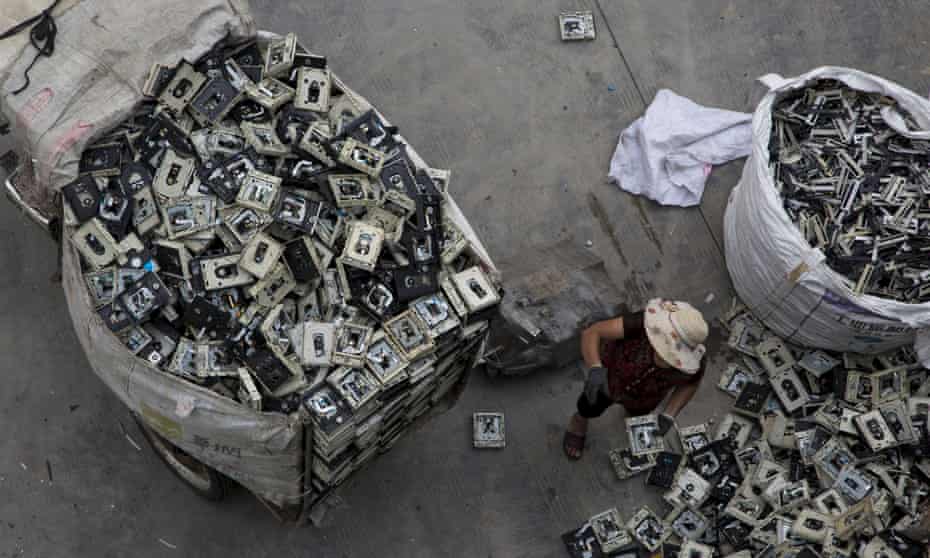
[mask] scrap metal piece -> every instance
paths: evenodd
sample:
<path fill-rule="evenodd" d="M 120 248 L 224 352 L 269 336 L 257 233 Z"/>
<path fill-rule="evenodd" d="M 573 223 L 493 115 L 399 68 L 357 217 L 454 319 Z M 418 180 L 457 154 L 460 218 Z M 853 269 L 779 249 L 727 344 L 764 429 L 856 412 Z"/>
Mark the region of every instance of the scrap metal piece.
<path fill-rule="evenodd" d="M 745 385 L 738 396 L 733 408 L 735 412 L 742 414 L 749 417 L 757 417 L 761 415 L 765 408 L 767 402 L 773 391 L 771 387 L 768 383 L 758 383 L 750 382 Z"/>
<path fill-rule="evenodd" d="M 561 38 L 563 41 L 592 40 L 596 39 L 596 32 L 593 11 L 574 11 L 572 12 L 562 12 L 558 18 Z"/>
<path fill-rule="evenodd" d="M 710 522 L 708 518 L 698 511 L 688 508 L 674 508 L 669 517 L 665 520 L 675 534 L 685 541 L 694 541 L 699 539 L 710 526 Z"/>
<path fill-rule="evenodd" d="M 379 176 L 387 159 L 387 155 L 383 152 L 370 146 L 361 143 L 353 138 L 348 138 L 344 142 L 338 156 L 339 162 L 370 176 Z"/>
<path fill-rule="evenodd" d="M 182 197 L 174 198 L 161 204 L 162 219 L 169 239 L 174 240 L 190 237 L 211 228 L 215 220 L 216 204 L 215 198 L 211 196 L 197 196 L 195 197 Z"/>
<path fill-rule="evenodd" d="M 374 271 L 376 264 L 381 253 L 381 249 L 384 242 L 384 230 L 362 221 L 354 221 L 348 225 L 347 238 L 341 259 L 344 264 L 359 268 L 370 272 Z"/>
<path fill-rule="evenodd" d="M 663 497 L 668 503 L 674 507 L 684 506 L 697 511 L 707 500 L 711 495 L 711 484 L 691 468 L 683 468 L 675 478 L 674 484 L 671 488 Z"/>
<path fill-rule="evenodd" d="M 284 251 L 284 246 L 267 234 L 262 232 L 255 235 L 243 249 L 238 264 L 243 270 L 260 279 L 268 275 L 278 262 Z"/>
<path fill-rule="evenodd" d="M 331 76 L 328 69 L 322 69 L 302 67 L 298 69 L 296 95 L 294 101 L 294 106 L 299 109 L 326 113 L 329 109 L 329 104 L 331 81 Z"/>
<path fill-rule="evenodd" d="M 142 88 L 142 94 L 147 97 L 154 98 L 159 97 L 166 87 L 172 80 L 176 69 L 172 67 L 158 63 L 154 63 L 150 69 L 148 78 Z"/>
<path fill-rule="evenodd" d="M 710 444 L 711 441 L 708 432 L 708 427 L 705 423 L 687 427 L 677 427 L 677 431 L 680 442 L 686 455 L 702 449 Z"/>
<path fill-rule="evenodd" d="M 372 334 L 371 328 L 355 324 L 346 323 L 337 328 L 332 359 L 335 364 L 346 366 L 360 367 L 364 365 L 364 360 L 368 349 Z"/>
<path fill-rule="evenodd" d="M 293 290 L 296 286 L 296 282 L 287 265 L 279 259 L 270 272 L 266 276 L 250 286 L 246 289 L 246 293 L 252 298 L 261 306 L 266 308 L 270 308 L 281 302 L 285 296 Z"/>
<path fill-rule="evenodd" d="M 83 174 L 88 174 L 98 177 L 103 177 L 118 176 L 121 172 L 123 146 L 119 143 L 106 143 L 102 144 L 98 144 L 87 147 L 81 155 L 79 166 L 79 172 Z"/>
<path fill-rule="evenodd" d="M 910 445 L 918 441 L 918 434 L 914 431 L 906 405 L 903 400 L 894 400 L 876 407 L 881 414 L 886 424 L 896 440 L 898 445 Z"/>
<path fill-rule="evenodd" d="M 718 383 L 718 387 L 725 392 L 734 397 L 738 397 L 747 384 L 759 381 L 759 380 L 749 367 L 731 362 L 723 372 Z"/>
<path fill-rule="evenodd" d="M 729 413 L 721 421 L 713 440 L 726 440 L 735 448 L 743 447 L 747 442 L 752 430 L 752 422 L 748 419 Z"/>
<path fill-rule="evenodd" d="M 161 307 L 170 303 L 173 297 L 169 289 L 154 272 L 148 272 L 131 284 L 116 298 L 116 302 L 136 323 L 140 323 Z"/>
<path fill-rule="evenodd" d="M 175 72 L 173 77 L 159 96 L 159 101 L 179 116 L 196 95 L 207 80 L 206 76 L 196 71 L 190 63 L 182 61 Z"/>
<path fill-rule="evenodd" d="M 374 400 L 380 390 L 378 382 L 372 377 L 368 371 L 362 368 L 355 368 L 344 366 L 337 369 L 327 378 L 327 382 L 338 391 L 356 413 L 368 403 Z"/>
<path fill-rule="evenodd" d="M 237 376 L 239 380 L 239 385 L 238 396 L 240 400 L 244 402 L 247 406 L 256 411 L 262 411 L 262 396 L 247 369 L 240 366 L 237 370 Z"/>
<path fill-rule="evenodd" d="M 810 509 L 805 509 L 800 512 L 792 525 L 791 530 L 793 534 L 809 542 L 823 544 L 834 528 L 834 520 L 832 516 L 825 515 Z"/>
<path fill-rule="evenodd" d="M 877 409 L 860 415 L 855 418 L 855 422 L 861 433 L 865 441 L 872 450 L 877 452 L 897 445 L 897 440 L 887 423 L 881 411 Z"/>
<path fill-rule="evenodd" d="M 630 449 L 633 456 L 640 456 L 648 454 L 656 454 L 665 450 L 665 445 L 663 437 L 659 433 L 658 419 L 656 415 L 644 415 L 646 416 L 629 417 L 625 419 L 626 429 L 630 445 Z"/>
<path fill-rule="evenodd" d="M 871 498 L 866 497 L 859 500 L 848 508 L 843 514 L 836 518 L 835 523 L 835 533 L 838 538 L 842 540 L 846 540 L 852 535 L 860 531 L 869 524 L 873 513 L 872 502 Z"/>
<path fill-rule="evenodd" d="M 366 354 L 366 364 L 384 387 L 389 385 L 404 372 L 409 362 L 406 358 L 402 357 L 397 350 L 383 332 L 379 331 L 373 338 Z"/>
<path fill-rule="evenodd" d="M 306 366 L 320 366 L 327 367 L 333 364 L 332 356 L 335 349 L 336 324 L 313 321 L 307 321 L 297 327 L 301 329 L 301 362 Z"/>
<path fill-rule="evenodd" d="M 268 111 L 272 112 L 276 112 L 284 105 L 293 99 L 296 93 L 295 89 L 278 80 L 273 77 L 267 77 L 256 83 L 249 82 L 244 84 L 244 91 L 246 95 Z"/>
<path fill-rule="evenodd" d="M 479 267 L 475 266 L 453 275 L 451 280 L 465 304 L 469 313 L 476 313 L 500 303 L 500 296 L 496 288 L 492 284 L 490 278 Z"/>
<path fill-rule="evenodd" d="M 794 367 L 796 361 L 790 351 L 785 345 L 782 340 L 775 337 L 771 337 L 754 346 L 756 354 L 769 376 L 773 377 L 790 370 Z"/>
<path fill-rule="evenodd" d="M 667 524 L 646 506 L 638 510 L 626 524 L 627 529 L 639 543 L 651 552 L 655 552 L 669 536 L 671 534 L 671 530 Z"/>
<path fill-rule="evenodd" d="M 153 191 L 160 201 L 182 197 L 193 176 L 195 160 L 183 156 L 172 149 L 168 149 L 165 154 L 160 165 L 157 170 L 153 180 Z"/>
<path fill-rule="evenodd" d="M 757 324 L 754 319 L 746 315 L 742 315 L 730 323 L 730 333 L 728 341 L 728 345 L 732 348 L 751 357 L 755 358 L 757 354 L 755 350 L 757 346 L 763 341 L 762 337 L 763 331 L 762 327 Z"/>
<path fill-rule="evenodd" d="M 282 178 L 253 169 L 248 172 L 244 179 L 236 199 L 238 204 L 269 214 L 279 198 Z"/>
<path fill-rule="evenodd" d="M 686 540 L 679 550 L 679 556 L 685 556 L 689 558 L 712 558 L 715 554 L 714 547 L 691 540 Z"/>
<path fill-rule="evenodd" d="M 199 259 L 205 290 L 210 291 L 245 286 L 255 282 L 254 276 L 246 272 L 239 264 L 241 254 L 228 254 L 230 255 Z"/>
<path fill-rule="evenodd" d="M 295 33 L 289 33 L 280 39 L 276 39 L 270 42 L 266 50 L 265 63 L 265 74 L 272 77 L 279 77 L 288 74 L 294 63 L 297 46 L 297 41 Z"/>
<path fill-rule="evenodd" d="M 655 454 L 644 454 L 640 456 L 634 456 L 629 449 L 623 449 L 617 448 L 609 452 L 609 456 L 611 464 L 619 480 L 624 480 L 638 474 L 649 470 L 656 465 Z"/>
<path fill-rule="evenodd" d="M 191 101 L 187 108 L 196 121 L 202 126 L 215 124 L 220 122 L 240 99 L 242 94 L 240 90 L 232 85 L 229 81 L 221 77 L 217 77 L 208 81 Z"/>
<path fill-rule="evenodd" d="M 832 357 L 823 351 L 812 351 L 806 353 L 797 363 L 798 366 L 814 375 L 817 379 L 830 371 L 840 364 L 839 360 Z"/>
<path fill-rule="evenodd" d="M 819 512 L 827 516 L 838 517 L 843 515 L 849 508 L 846 504 L 841 495 L 835 489 L 831 488 L 822 492 L 814 498 L 812 502 Z"/>
<path fill-rule="evenodd" d="M 84 278 L 93 299 L 95 307 L 98 307 L 108 303 L 112 302 L 117 294 L 117 276 L 115 267 L 108 267 L 98 271 L 86 273 Z"/>
<path fill-rule="evenodd" d="M 92 218 L 76 230 L 72 237 L 72 241 L 87 263 L 96 271 L 115 261 L 118 255 L 117 242 L 102 223 L 96 218 Z"/>
<path fill-rule="evenodd" d="M 868 496 L 875 488 L 873 483 L 860 471 L 852 466 L 846 466 L 840 473 L 836 479 L 834 487 L 839 492 L 849 501 L 854 503 L 862 500 Z"/>
<path fill-rule="evenodd" d="M 810 396 L 807 389 L 796 372 L 792 369 L 788 369 L 771 377 L 770 380 L 772 388 L 787 412 L 792 413 L 796 410 L 802 407 L 810 401 Z"/>
<path fill-rule="evenodd" d="M 401 353 L 407 360 L 412 361 L 433 350 L 435 346 L 432 338 L 429 334 L 429 328 L 420 316 L 414 310 L 410 309 L 385 322 L 384 329 L 389 338 L 395 343 Z"/>
<path fill-rule="evenodd" d="M 758 526 L 765 510 L 766 503 L 758 496 L 753 491 L 748 481 L 744 481 L 736 493 L 729 501 L 724 509 L 724 513 L 750 526 Z"/>
<path fill-rule="evenodd" d="M 503 448 L 506 447 L 504 414 L 500 413 L 487 412 L 478 412 L 473 414 L 473 444 L 475 448 Z"/>
<path fill-rule="evenodd" d="M 377 202 L 377 196 L 375 192 L 371 187 L 369 178 L 365 175 L 359 174 L 332 174 L 328 176 L 328 180 L 336 205 L 341 208 L 362 207 L 373 205 Z"/>

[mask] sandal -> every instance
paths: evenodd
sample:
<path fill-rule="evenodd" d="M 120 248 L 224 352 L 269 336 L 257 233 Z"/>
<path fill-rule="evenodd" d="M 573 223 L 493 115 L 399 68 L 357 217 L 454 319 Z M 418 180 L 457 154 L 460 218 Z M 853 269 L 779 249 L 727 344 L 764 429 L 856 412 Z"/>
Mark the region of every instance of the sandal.
<path fill-rule="evenodd" d="M 566 431 L 563 440 L 563 451 L 570 460 L 576 460 L 580 459 L 583 453 L 586 436 L 577 434 L 572 432 Z M 574 450 L 578 451 L 576 456 L 571 453 Z"/>

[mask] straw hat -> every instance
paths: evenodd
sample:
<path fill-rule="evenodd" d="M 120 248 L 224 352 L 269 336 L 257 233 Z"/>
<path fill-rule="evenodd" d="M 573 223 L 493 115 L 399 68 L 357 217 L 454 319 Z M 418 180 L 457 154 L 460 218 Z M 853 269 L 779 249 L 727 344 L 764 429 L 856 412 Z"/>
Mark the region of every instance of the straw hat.
<path fill-rule="evenodd" d="M 688 374 L 694 374 L 699 370 L 701 361 L 706 349 L 703 344 L 708 335 L 708 326 L 701 313 L 688 303 L 661 299 L 653 299 L 648 302 L 644 315 L 644 324 L 649 341 L 660 357 L 672 366 Z"/>

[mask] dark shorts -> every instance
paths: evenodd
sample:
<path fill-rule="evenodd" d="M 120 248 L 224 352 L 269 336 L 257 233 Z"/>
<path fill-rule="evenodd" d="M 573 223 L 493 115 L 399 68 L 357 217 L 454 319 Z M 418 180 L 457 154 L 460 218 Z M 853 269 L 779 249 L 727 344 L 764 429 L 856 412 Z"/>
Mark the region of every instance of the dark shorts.
<path fill-rule="evenodd" d="M 577 402 L 577 411 L 580 416 L 587 419 L 599 417 L 613 404 L 624 405 L 613 400 L 602 393 L 598 393 L 597 401 L 593 405 L 589 403 L 583 392 Z M 628 416 L 639 416 L 652 413 L 656 408 L 647 409 L 633 409 L 623 406 Z"/>

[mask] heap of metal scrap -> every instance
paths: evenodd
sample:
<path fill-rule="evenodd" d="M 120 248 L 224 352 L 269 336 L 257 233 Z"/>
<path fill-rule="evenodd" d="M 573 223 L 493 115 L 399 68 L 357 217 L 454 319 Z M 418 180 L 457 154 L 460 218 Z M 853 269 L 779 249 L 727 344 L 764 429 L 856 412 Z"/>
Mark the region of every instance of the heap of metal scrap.
<path fill-rule="evenodd" d="M 885 120 L 885 114 L 897 115 L 912 130 L 919 129 L 913 119 L 893 99 L 877 94 L 854 90 L 837 81 L 821 80 L 808 87 L 785 95 L 775 104 L 770 148 L 772 172 L 787 213 L 811 245 L 822 250 L 830 267 L 849 280 L 849 286 L 856 294 L 867 294 L 912 303 L 930 301 L 930 148 L 930 141 L 909 139 L 892 129 Z"/>
<path fill-rule="evenodd" d="M 313 488 L 321 495 L 377 452 L 389 448 L 408 426 L 460 380 L 486 337 L 489 313 L 500 300 L 499 286 L 467 236 L 447 194 L 449 172 L 424 166 L 375 110 L 335 79 L 324 58 L 307 52 L 291 34 L 268 43 L 222 44 L 196 62 L 154 67 L 144 89 L 149 98 L 133 115 L 84 151 L 78 178 L 63 189 L 70 240 L 81 255 L 88 291 L 103 321 L 132 353 L 150 365 L 262 412 L 300 413 L 313 429 Z"/>
<path fill-rule="evenodd" d="M 719 380 L 719 388 L 734 398 L 734 406 L 715 427 L 712 423 L 676 427 L 680 450 L 675 452 L 660 434 L 656 415 L 627 418 L 629 448 L 611 451 L 610 460 L 620 480 L 644 474 L 646 484 L 662 490 L 667 509 L 658 513 L 645 506 L 624 519 L 616 508 L 597 514 L 581 527 L 562 536 L 572 557 L 619 557 L 652 556 L 700 558 L 729 557 L 923 558 L 930 536 L 930 381 L 910 348 L 880 355 L 837 354 L 791 346 L 775 336 L 738 306 L 727 316 L 733 360 Z"/>

